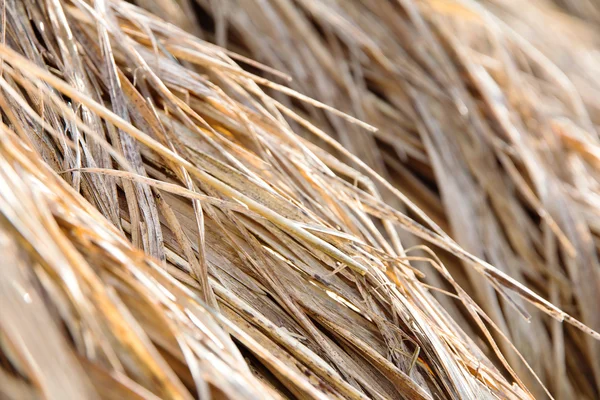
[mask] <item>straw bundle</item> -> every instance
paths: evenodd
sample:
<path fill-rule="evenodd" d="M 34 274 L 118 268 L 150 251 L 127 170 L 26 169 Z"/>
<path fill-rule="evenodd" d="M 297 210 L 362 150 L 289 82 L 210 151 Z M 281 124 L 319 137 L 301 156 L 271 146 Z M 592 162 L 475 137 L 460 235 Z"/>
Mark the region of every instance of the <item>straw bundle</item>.
<path fill-rule="evenodd" d="M 12 399 L 246 398 L 461 399 L 596 398 L 600 387 L 598 223 L 599 163 L 594 66 L 596 30 L 553 9 L 546 2 L 532 3 L 522 12 L 513 2 L 245 0 L 207 1 L 138 1 L 138 6 L 118 0 L 4 0 L 0 54 L 0 250 L 3 256 L 0 294 L 0 397 Z M 523 23 L 539 15 L 584 39 L 579 43 L 552 40 L 539 29 L 524 29 Z M 563 58 L 576 56 L 581 62 L 567 69 Z"/>

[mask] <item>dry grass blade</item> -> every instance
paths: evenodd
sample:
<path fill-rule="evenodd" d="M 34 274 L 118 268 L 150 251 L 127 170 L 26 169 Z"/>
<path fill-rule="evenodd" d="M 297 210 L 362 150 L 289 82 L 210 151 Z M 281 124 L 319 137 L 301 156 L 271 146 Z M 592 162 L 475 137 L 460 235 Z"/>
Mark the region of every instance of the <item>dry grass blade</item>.
<path fill-rule="evenodd" d="M 2 4 L 0 99 L 0 250 L 4 256 L 0 286 L 0 398 L 101 399 L 281 398 L 398 399 L 527 399 L 544 396 L 594 398 L 599 388 L 597 295 L 599 145 L 590 101 L 571 80 L 590 73 L 584 66 L 566 76 L 516 30 L 510 2 L 432 1 L 195 0 L 138 1 L 140 7 L 121 0 L 5 0 Z M 551 163 L 564 152 L 569 170 L 561 172 Z M 564 8 L 579 13 L 569 1 L 561 3 Z"/>

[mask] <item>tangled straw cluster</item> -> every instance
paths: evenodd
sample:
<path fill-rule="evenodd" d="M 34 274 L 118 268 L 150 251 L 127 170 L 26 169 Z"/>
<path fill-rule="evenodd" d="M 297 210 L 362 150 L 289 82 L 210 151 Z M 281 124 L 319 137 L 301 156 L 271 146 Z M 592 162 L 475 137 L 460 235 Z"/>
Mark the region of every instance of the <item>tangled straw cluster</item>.
<path fill-rule="evenodd" d="M 12 399 L 160 399 L 223 398 L 465 399 L 594 398 L 600 388 L 598 224 L 600 163 L 594 83 L 582 88 L 580 80 L 593 76 L 586 59 L 565 74 L 542 53 L 549 39 L 522 30 L 522 22 L 535 13 L 562 23 L 563 14 L 545 14 L 547 3 L 532 3 L 520 15 L 511 1 L 439 1 L 189 0 L 139 1 L 137 6 L 120 0 L 4 0 L 0 52 L 0 251 L 3 255 L 0 295 L 0 397 Z M 579 20 L 568 20 L 563 29 L 588 38 L 577 46 L 557 42 L 557 54 L 594 56 L 595 32 Z"/>

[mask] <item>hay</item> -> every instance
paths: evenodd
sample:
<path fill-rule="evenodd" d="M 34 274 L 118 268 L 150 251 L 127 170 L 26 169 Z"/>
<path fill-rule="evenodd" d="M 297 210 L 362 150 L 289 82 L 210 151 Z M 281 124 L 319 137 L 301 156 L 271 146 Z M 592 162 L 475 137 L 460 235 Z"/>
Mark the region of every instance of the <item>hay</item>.
<path fill-rule="evenodd" d="M 138 1 L 163 19 L 124 1 L 3 1 L 0 94 L 0 250 L 4 258 L 0 283 L 0 395 L 9 399 L 124 398 L 288 398 L 525 399 L 534 397 L 597 398 L 600 387 L 598 221 L 599 148 L 595 66 L 596 31 L 575 17 L 568 17 L 541 0 L 523 7 L 510 1 L 314 1 L 310 0 Z M 582 41 L 554 40 L 541 28 L 523 26 L 541 16 Z M 574 66 L 563 65 L 565 56 L 578 59 Z M 560 4 L 575 14 L 574 1 Z"/>

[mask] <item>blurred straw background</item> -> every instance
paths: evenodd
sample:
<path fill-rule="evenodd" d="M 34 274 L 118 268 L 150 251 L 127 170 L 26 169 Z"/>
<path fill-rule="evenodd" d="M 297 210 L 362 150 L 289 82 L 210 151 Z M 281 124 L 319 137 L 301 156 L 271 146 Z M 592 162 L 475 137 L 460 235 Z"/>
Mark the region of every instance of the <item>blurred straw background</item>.
<path fill-rule="evenodd" d="M 265 398 L 424 399 L 600 399 L 600 137 L 600 5 L 594 1 L 436 0 L 140 0 L 2 0 L 0 53 L 0 266 L 0 399 L 261 399 Z"/>

